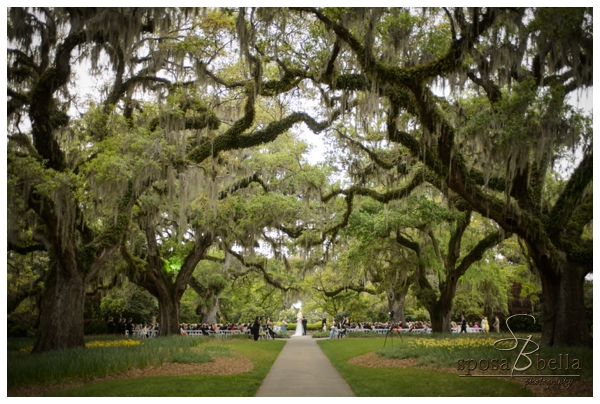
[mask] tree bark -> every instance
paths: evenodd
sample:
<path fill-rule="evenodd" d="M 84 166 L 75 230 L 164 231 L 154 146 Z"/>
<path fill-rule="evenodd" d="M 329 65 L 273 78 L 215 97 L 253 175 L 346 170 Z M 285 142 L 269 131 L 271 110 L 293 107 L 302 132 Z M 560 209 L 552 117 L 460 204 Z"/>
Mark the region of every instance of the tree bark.
<path fill-rule="evenodd" d="M 439 333 L 447 333 L 451 332 L 451 317 L 452 303 L 455 293 L 448 293 L 442 294 L 432 307 L 428 308 L 431 321 L 432 332 Z"/>
<path fill-rule="evenodd" d="M 214 294 L 210 297 L 211 304 L 212 303 L 211 307 L 207 312 L 203 312 L 202 316 L 200 321 L 203 323 L 207 323 L 208 324 L 212 323 L 216 323 L 216 315 L 218 310 L 219 296 L 220 295 Z"/>
<path fill-rule="evenodd" d="M 31 353 L 36 353 L 53 350 L 60 350 L 85 346 L 84 339 L 84 309 L 86 285 L 85 276 L 78 270 L 68 271 L 55 266 L 51 271 L 42 300 L 37 338 Z"/>
<path fill-rule="evenodd" d="M 393 299 L 388 296 L 388 308 L 390 312 L 393 312 L 393 316 L 391 318 L 393 322 L 405 322 L 404 307 L 405 300 L 406 294 L 401 295 L 395 295 Z"/>
<path fill-rule="evenodd" d="M 405 322 L 404 308 L 405 298 L 408 292 L 409 287 L 412 282 L 410 280 L 406 280 L 403 282 L 397 279 L 394 283 L 390 280 L 388 284 L 386 295 L 388 302 L 388 311 L 393 313 L 391 320 L 395 322 Z"/>
<path fill-rule="evenodd" d="M 180 333 L 180 295 L 169 289 L 165 289 L 165 293 L 158 293 L 157 297 L 159 313 L 159 325 L 158 336 L 164 336 L 171 335 Z"/>
<path fill-rule="evenodd" d="M 77 249 L 70 238 L 65 239 L 60 236 L 58 223 L 52 208 L 41 209 L 41 205 L 30 197 L 30 203 L 34 210 L 43 218 L 53 238 L 48 243 L 48 249 L 52 258 L 46 284 L 46 289 L 41 300 L 40 319 L 37 338 L 32 353 L 78 347 L 84 347 L 84 328 L 83 317 L 87 285 L 113 253 L 122 234 L 126 228 L 129 220 L 128 216 L 133 204 L 134 198 L 130 183 L 127 191 L 121 199 L 119 206 L 119 214 L 116 222 L 108 227 L 89 243 Z"/>
<path fill-rule="evenodd" d="M 542 329 L 541 344 L 548 346 L 582 346 L 592 348 L 593 340 L 587 325 L 583 286 L 585 270 L 563 258 L 560 268 L 555 271 L 538 271 L 542 284 L 541 303 L 542 311 L 541 315 Z M 538 268 L 544 268 L 549 262 L 544 254 L 533 256 Z"/>
<path fill-rule="evenodd" d="M 150 225 L 142 226 L 145 233 L 148 253 L 144 263 L 136 262 L 128 251 L 124 239 L 121 245 L 121 253 L 127 264 L 128 269 L 127 275 L 131 281 L 146 289 L 158 299 L 159 313 L 159 336 L 166 336 L 180 333 L 180 300 L 190 281 L 194 270 L 212 243 L 212 237 L 208 235 L 202 236 L 199 231 L 194 242 L 194 247 L 186 257 L 183 264 L 176 276 L 169 275 L 165 271 L 159 246 L 157 242 L 154 227 Z"/>

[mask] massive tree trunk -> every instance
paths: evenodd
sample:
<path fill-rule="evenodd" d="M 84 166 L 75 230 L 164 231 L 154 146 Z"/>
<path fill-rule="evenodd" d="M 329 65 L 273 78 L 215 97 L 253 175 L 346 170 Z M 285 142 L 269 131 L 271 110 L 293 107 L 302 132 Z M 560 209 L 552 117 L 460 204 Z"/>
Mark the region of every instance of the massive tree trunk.
<path fill-rule="evenodd" d="M 448 310 L 448 306 L 440 306 L 441 310 L 429 310 L 429 312 L 431 319 L 432 332 L 439 333 L 446 333 L 451 332 L 451 324 L 450 311 Z"/>
<path fill-rule="evenodd" d="M 127 249 L 124 239 L 121 246 L 121 252 L 127 264 L 127 275 L 131 281 L 146 289 L 158 299 L 159 313 L 159 331 L 158 335 L 163 336 L 171 335 L 180 333 L 180 300 L 192 278 L 193 273 L 197 265 L 204 256 L 207 250 L 212 244 L 212 236 L 203 234 L 197 229 L 193 248 L 186 257 L 179 271 L 176 275 L 167 271 L 161 256 L 160 246 L 156 239 L 156 232 L 153 225 L 147 223 L 142 227 L 146 236 L 147 255 L 144 260 L 136 260 Z"/>
<path fill-rule="evenodd" d="M 177 293 L 172 288 L 166 287 L 168 288 L 161 288 L 161 292 L 156 295 L 158 301 L 159 319 L 158 318 L 159 327 L 158 336 L 164 336 L 171 335 L 180 333 L 180 304 L 181 294 Z"/>
<path fill-rule="evenodd" d="M 120 201 L 116 220 L 94 238 L 89 229 L 85 228 L 84 237 L 88 242 L 78 248 L 70 237 L 61 237 L 59 222 L 56 217 L 53 204 L 50 200 L 30 198 L 30 205 L 46 223 L 50 237 L 40 236 L 47 248 L 51 257 L 50 271 L 47 276 L 46 289 L 42 298 L 38 336 L 32 352 L 39 352 L 85 346 L 83 336 L 83 317 L 87 285 L 105 263 L 115 250 L 119 241 L 129 222 L 129 213 L 133 205 L 134 197 L 131 182 Z"/>
<path fill-rule="evenodd" d="M 451 332 L 451 314 L 453 299 L 455 295 L 456 286 L 454 286 L 454 290 L 443 293 L 441 295 L 434 304 L 428 307 L 428 311 L 430 315 L 432 332 L 439 333 L 446 333 Z"/>
<path fill-rule="evenodd" d="M 440 286 L 440 295 L 438 299 L 432 302 L 427 306 L 431 321 L 432 332 L 437 333 L 447 333 L 451 332 L 451 314 L 453 302 L 455 296 L 459 277 L 465 273 L 468 266 L 465 267 L 461 265 L 457 268 L 453 268 L 445 281 Z M 466 265 L 466 257 L 463 261 Z"/>
<path fill-rule="evenodd" d="M 196 312 L 200 317 L 200 323 L 216 323 L 216 316 L 218 309 L 219 297 L 224 288 L 224 283 L 213 280 L 208 282 L 208 286 L 205 286 L 194 277 L 190 277 L 189 285 L 198 295 L 201 299 Z"/>
<path fill-rule="evenodd" d="M 584 346 L 592 348 L 593 340 L 587 325 L 583 288 L 585 270 L 580 267 L 563 259 L 560 267 L 555 271 L 538 271 L 542 282 L 541 306 L 542 310 L 542 344 L 549 346 Z M 545 256 L 535 256 L 537 268 L 542 268 L 549 263 Z"/>
<path fill-rule="evenodd" d="M 411 279 L 405 279 L 404 282 L 397 280 L 396 284 L 393 284 L 391 280 L 389 284 L 388 284 L 386 296 L 388 301 L 388 311 L 393 313 L 391 320 L 395 322 L 405 322 L 404 307 L 405 299 L 408 292 L 409 287 L 411 283 Z"/>
<path fill-rule="evenodd" d="M 216 317 L 218 309 L 219 299 L 219 295 L 217 294 L 213 294 L 210 298 L 210 302 L 212 303 L 211 308 L 207 311 L 203 312 L 200 321 L 201 323 L 205 323 L 209 324 L 212 323 L 216 323 Z"/>
<path fill-rule="evenodd" d="M 393 299 L 388 296 L 388 310 L 393 313 L 391 320 L 395 322 L 404 322 L 405 320 L 404 310 L 404 306 L 406 294 L 398 296 L 397 294 Z"/>
<path fill-rule="evenodd" d="M 59 350 L 84 346 L 84 314 L 85 293 L 87 284 L 85 278 L 81 272 L 76 270 L 68 271 L 55 266 L 50 273 L 42 300 L 37 338 L 32 351 L 35 353 L 53 350 Z"/>

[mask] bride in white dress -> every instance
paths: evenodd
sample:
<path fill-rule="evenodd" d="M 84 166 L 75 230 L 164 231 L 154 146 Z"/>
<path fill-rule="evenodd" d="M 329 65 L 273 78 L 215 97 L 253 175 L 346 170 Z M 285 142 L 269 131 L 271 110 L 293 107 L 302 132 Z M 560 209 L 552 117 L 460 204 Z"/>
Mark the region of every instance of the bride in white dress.
<path fill-rule="evenodd" d="M 299 312 L 297 316 L 297 321 L 295 333 L 294 332 L 293 336 L 302 336 L 303 334 L 303 326 L 302 321 L 303 315 L 302 317 L 302 312 Z"/>

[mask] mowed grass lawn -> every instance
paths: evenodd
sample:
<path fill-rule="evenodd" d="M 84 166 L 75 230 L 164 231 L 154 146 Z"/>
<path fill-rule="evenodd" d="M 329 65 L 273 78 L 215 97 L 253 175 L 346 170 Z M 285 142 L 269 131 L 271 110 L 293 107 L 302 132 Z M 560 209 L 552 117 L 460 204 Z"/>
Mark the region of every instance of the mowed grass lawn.
<path fill-rule="evenodd" d="M 497 397 L 532 396 L 532 392 L 518 384 L 492 378 L 476 378 L 460 377 L 456 374 L 415 368 L 370 368 L 349 364 L 348 359 L 378 350 L 383 346 L 384 339 L 353 339 L 348 338 L 339 340 L 319 340 L 318 344 L 340 374 L 348 383 L 358 397 L 378 396 L 385 397 L 419 396 L 452 397 L 460 396 L 469 397 Z"/>
<path fill-rule="evenodd" d="M 285 344 L 285 341 L 278 340 L 274 341 L 238 341 L 231 343 L 223 342 L 232 350 L 245 356 L 253 362 L 253 369 L 249 372 L 233 375 L 224 376 L 206 375 L 197 375 L 141 378 L 135 379 L 127 379 L 89 384 L 75 388 L 53 392 L 49 396 L 92 396 L 96 397 L 105 396 L 131 397 L 136 396 L 185 396 L 250 397 L 255 395 L 271 367 Z"/>
<path fill-rule="evenodd" d="M 49 394 L 53 396 L 228 396 L 254 396 L 266 375 L 285 344 L 282 340 L 256 342 L 245 339 L 234 339 L 219 340 L 203 338 L 169 337 L 143 340 L 102 336 L 86 338 L 87 349 L 80 348 L 64 351 L 56 351 L 35 355 L 29 353 L 31 341 L 26 339 L 12 339 L 8 345 L 8 391 L 30 386 L 59 384 L 74 381 L 88 381 L 93 382 L 79 387 L 55 391 Z M 101 382 L 96 379 L 108 375 L 113 375 L 135 368 L 160 365 L 167 362 L 182 363 L 210 363 L 214 356 L 235 356 L 237 352 L 252 361 L 253 367 L 251 371 L 234 375 L 209 375 L 163 376 L 124 379 Z"/>

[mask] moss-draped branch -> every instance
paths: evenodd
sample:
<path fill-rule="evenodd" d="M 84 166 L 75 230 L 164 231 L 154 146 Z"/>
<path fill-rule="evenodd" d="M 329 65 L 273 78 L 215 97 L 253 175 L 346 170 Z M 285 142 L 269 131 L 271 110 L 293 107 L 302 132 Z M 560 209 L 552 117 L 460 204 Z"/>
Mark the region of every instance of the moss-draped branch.
<path fill-rule="evenodd" d="M 323 288 L 318 287 L 314 287 L 314 289 L 322 293 L 327 297 L 334 297 L 338 295 L 343 292 L 350 290 L 359 293 L 367 293 L 373 295 L 379 294 L 375 289 L 371 288 L 361 285 L 348 285 L 346 286 L 342 286 L 332 290 L 327 290 Z"/>
<path fill-rule="evenodd" d="M 592 180 L 593 176 L 593 152 L 585 155 L 582 160 L 569 179 L 565 188 L 560 195 L 549 214 L 546 224 L 546 230 L 550 238 L 555 238 L 561 230 L 565 228 L 582 199 L 583 194 Z"/>
<path fill-rule="evenodd" d="M 420 170 L 415 173 L 412 180 L 404 187 L 382 193 L 376 191 L 372 189 L 360 186 L 352 186 L 347 189 L 340 189 L 334 190 L 321 198 L 322 202 L 327 202 L 335 196 L 342 194 L 349 198 L 353 198 L 356 195 L 368 196 L 382 203 L 387 203 L 393 200 L 401 199 L 408 196 L 415 189 L 424 182 L 430 180 L 435 182 L 435 178 L 429 174 L 426 170 Z"/>
<path fill-rule="evenodd" d="M 240 254 L 234 251 L 228 247 L 225 247 L 226 251 L 231 255 L 235 257 L 241 264 L 248 268 L 252 270 L 258 270 L 262 275 L 264 279 L 269 285 L 273 286 L 278 289 L 285 291 L 291 291 L 289 290 L 299 291 L 298 287 L 290 285 L 286 286 L 281 282 L 273 277 L 265 267 L 263 263 L 255 261 L 248 261 Z"/>
<path fill-rule="evenodd" d="M 300 112 L 293 113 L 282 119 L 271 123 L 264 129 L 254 131 L 248 134 L 242 134 L 252 124 L 254 113 L 252 110 L 252 114 L 246 116 L 237 122 L 223 134 L 218 136 L 213 140 L 206 139 L 188 153 L 187 157 L 191 162 L 200 163 L 210 156 L 216 156 L 219 152 L 223 151 L 247 148 L 264 144 L 271 142 L 276 139 L 279 135 L 287 131 L 296 123 L 304 122 L 314 133 L 318 134 L 329 126 L 330 122 L 336 119 L 341 114 L 338 112 L 334 113 L 331 119 L 321 122 L 317 121 L 306 113 Z"/>

